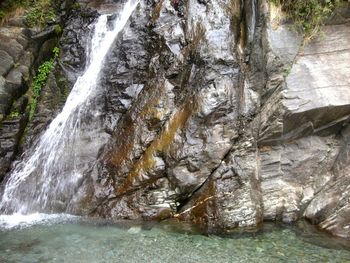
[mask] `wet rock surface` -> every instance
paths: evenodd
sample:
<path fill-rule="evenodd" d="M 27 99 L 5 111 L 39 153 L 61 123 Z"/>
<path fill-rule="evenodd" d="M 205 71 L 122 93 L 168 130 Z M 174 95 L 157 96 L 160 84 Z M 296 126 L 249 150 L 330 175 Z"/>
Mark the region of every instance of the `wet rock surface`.
<path fill-rule="evenodd" d="M 111 136 L 97 163 L 86 178 L 75 201 L 71 205 L 72 211 L 105 217 L 150 220 L 171 217 L 204 225 L 210 231 L 230 232 L 237 228 L 249 229 L 259 227 L 264 220 L 292 222 L 305 217 L 336 235 L 348 238 L 349 206 L 347 199 L 349 184 L 347 180 L 348 144 L 347 129 L 350 110 L 349 87 L 349 27 L 347 21 L 324 27 L 324 36 L 302 46 L 302 37 L 286 22 L 275 25 L 273 12 L 265 2 L 249 1 L 241 6 L 239 1 L 202 1 L 191 0 L 186 3 L 163 0 L 155 2 L 141 3 L 106 61 L 100 84 L 106 89 L 106 129 Z"/>
<path fill-rule="evenodd" d="M 31 42 L 27 29 L 18 25 L 11 25 L 11 21 L 0 28 L 0 106 L 0 182 L 9 169 L 18 151 L 20 139 L 22 137 L 26 124 L 28 121 L 28 117 L 25 113 L 25 109 L 29 99 L 24 95 L 27 91 L 30 78 L 30 71 L 34 64 L 34 60 L 33 53 L 35 49 Z"/>
<path fill-rule="evenodd" d="M 338 236 L 350 238 L 349 167 L 350 65 L 350 25 L 345 10 L 350 10 L 346 5 L 338 12 L 332 23 L 324 27 L 323 35 L 303 46 L 302 39 L 287 21 L 276 19 L 274 12 L 265 1 L 237 1 L 233 0 L 187 1 L 160 0 L 141 2 L 118 40 L 110 51 L 100 78 L 101 91 L 97 98 L 104 109 L 104 128 L 109 140 L 100 152 L 97 162 L 90 166 L 77 189 L 74 199 L 69 201 L 69 212 L 119 219 L 159 220 L 171 217 L 204 225 L 210 231 L 230 232 L 237 228 L 249 229 L 259 227 L 264 220 L 291 222 L 304 218 Z M 96 12 L 91 11 L 80 17 L 74 13 L 65 28 L 60 43 L 62 50 L 59 66 L 43 93 L 50 87 L 59 87 L 58 82 L 61 75 L 68 79 L 65 85 L 69 88 L 84 67 L 86 58 L 84 49 Z M 14 39 L 11 48 L 0 51 L 0 58 L 8 62 L 0 64 L 0 72 L 11 73 L 8 63 L 15 63 L 21 46 L 27 42 L 23 39 Z M 7 91 L 8 81 L 4 75 L 0 80 L 0 102 L 12 100 Z M 14 86 L 26 72 L 25 68 L 11 74 L 11 82 Z M 0 106 L 0 116 L 5 116 L 8 110 L 3 102 Z M 48 104 L 42 103 L 37 118 L 49 108 Z M 104 11 L 114 1 L 106 1 Z M 57 107 L 48 114 L 53 117 Z M 0 157 L 5 147 L 1 144 Z M 47 98 L 56 97 L 53 92 Z"/>

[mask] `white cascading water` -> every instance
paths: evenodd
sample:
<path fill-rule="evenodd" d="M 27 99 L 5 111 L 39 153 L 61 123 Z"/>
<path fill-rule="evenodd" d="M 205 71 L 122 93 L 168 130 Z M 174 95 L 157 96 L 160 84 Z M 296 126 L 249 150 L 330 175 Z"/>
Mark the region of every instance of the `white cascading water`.
<path fill-rule="evenodd" d="M 20 213 L 25 214 L 37 212 L 67 212 L 67 205 L 83 176 L 85 166 L 84 163 L 91 163 L 91 156 L 97 156 L 99 145 L 94 145 L 94 136 L 101 136 L 97 132 L 93 133 L 90 129 L 83 129 L 84 123 L 80 120 L 87 112 L 94 117 L 103 114 L 97 110 L 90 109 L 90 105 L 98 86 L 99 74 L 102 68 L 104 59 L 108 51 L 114 42 L 118 34 L 124 27 L 139 2 L 133 0 L 128 0 L 119 16 L 115 21 L 112 30 L 108 23 L 108 15 L 101 15 L 96 23 L 91 43 L 89 63 L 84 74 L 78 78 L 62 110 L 52 122 L 37 142 L 14 169 L 6 183 L 0 205 L 1 212 L 6 214 L 13 213 Z M 78 148 L 85 149 L 79 152 Z M 104 142 L 103 138 L 97 139 Z M 84 159 L 88 154 L 89 158 Z"/>

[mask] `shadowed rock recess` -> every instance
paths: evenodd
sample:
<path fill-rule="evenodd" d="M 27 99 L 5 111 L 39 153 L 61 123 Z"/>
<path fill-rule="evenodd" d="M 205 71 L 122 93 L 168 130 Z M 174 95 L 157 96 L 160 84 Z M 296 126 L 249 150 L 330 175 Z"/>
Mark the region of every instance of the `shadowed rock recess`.
<path fill-rule="evenodd" d="M 100 81 L 104 94 L 99 97 L 105 111 L 104 128 L 109 135 L 107 144 L 101 149 L 96 163 L 90 166 L 69 205 L 68 212 L 117 219 L 133 219 L 158 220 L 172 217 L 200 224 L 210 232 L 230 233 L 237 228 L 256 229 L 266 220 L 292 222 L 304 218 L 335 235 L 350 239 L 350 8 L 347 4 L 336 12 L 319 37 L 304 45 L 302 38 L 288 21 L 264 0 L 186 0 L 141 1 L 121 36 L 114 44 L 107 57 Z M 67 22 L 60 44 L 62 51 L 60 65 L 67 79 L 83 68 L 78 46 L 80 37 L 74 37 L 76 53 L 64 48 L 70 45 L 68 33 L 79 36 L 84 27 L 76 28 Z M 13 49 L 2 55 L 11 62 L 15 60 L 16 50 L 14 45 Z M 104 13 L 114 1 L 105 1 Z"/>

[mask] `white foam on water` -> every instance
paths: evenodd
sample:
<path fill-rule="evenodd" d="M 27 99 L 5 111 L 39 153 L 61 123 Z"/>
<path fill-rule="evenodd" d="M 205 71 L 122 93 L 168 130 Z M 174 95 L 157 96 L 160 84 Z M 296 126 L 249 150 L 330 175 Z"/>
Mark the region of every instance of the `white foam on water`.
<path fill-rule="evenodd" d="M 0 215 L 0 229 L 4 229 L 23 228 L 30 227 L 34 225 L 43 224 L 47 224 L 63 222 L 74 219 L 78 219 L 80 217 L 76 216 L 67 214 L 50 214 L 36 213 L 25 215 L 19 213 L 15 213 L 11 215 Z"/>

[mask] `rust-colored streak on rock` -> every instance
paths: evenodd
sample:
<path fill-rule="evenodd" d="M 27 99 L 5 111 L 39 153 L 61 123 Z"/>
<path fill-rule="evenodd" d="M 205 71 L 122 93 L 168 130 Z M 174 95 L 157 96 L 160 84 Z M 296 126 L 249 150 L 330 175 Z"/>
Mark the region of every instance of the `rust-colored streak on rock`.
<path fill-rule="evenodd" d="M 160 15 L 161 10 L 163 5 L 164 0 L 160 0 L 155 6 L 151 15 L 151 22 L 154 23 L 157 21 Z"/>
<path fill-rule="evenodd" d="M 160 99 L 164 92 L 164 82 L 160 82 L 157 86 L 158 97 L 156 97 L 149 94 L 148 99 L 141 98 L 135 105 L 144 105 L 135 109 L 137 118 L 133 119 L 130 113 L 125 117 L 123 122 L 121 131 L 116 137 L 118 146 L 114 148 L 106 160 L 111 164 L 117 169 L 122 165 L 129 159 L 130 155 L 134 148 L 134 142 L 133 142 L 137 128 L 139 122 L 151 116 L 159 115 L 156 109 L 159 103 L 160 103 Z"/>
<path fill-rule="evenodd" d="M 135 129 L 133 119 L 129 116 L 128 115 L 125 119 L 124 124 L 124 128 L 122 129 L 120 134 L 118 134 L 118 141 L 121 143 L 117 151 L 113 151 L 110 155 L 108 159 L 111 164 L 116 167 L 118 167 L 123 164 L 126 158 L 129 154 L 132 149 L 133 148 L 132 143 L 133 134 Z"/>
<path fill-rule="evenodd" d="M 134 187 L 145 181 L 151 181 L 156 178 L 150 178 L 145 174 L 151 171 L 155 165 L 154 155 L 158 153 L 165 152 L 169 147 L 174 139 L 175 135 L 178 130 L 183 128 L 191 115 L 192 115 L 194 107 L 194 103 L 191 101 L 187 102 L 183 108 L 174 114 L 167 126 L 161 133 L 159 137 L 153 141 L 143 154 L 139 161 L 136 162 L 131 171 L 125 180 L 124 183 L 117 188 L 117 194 L 120 195 L 125 193 L 129 191 Z"/>
<path fill-rule="evenodd" d="M 173 216 L 181 221 L 187 221 L 202 226 L 208 226 L 215 215 L 215 197 L 216 193 L 215 188 L 212 181 L 210 182 L 202 193 L 194 199 L 194 201 L 184 207 L 186 208 L 179 213 Z"/>
<path fill-rule="evenodd" d="M 153 116 L 157 116 L 158 114 L 158 113 L 157 109 L 156 109 L 160 102 L 161 102 L 160 97 L 159 97 L 152 99 L 142 110 L 139 115 L 140 119 L 142 119 L 149 118 Z"/>

